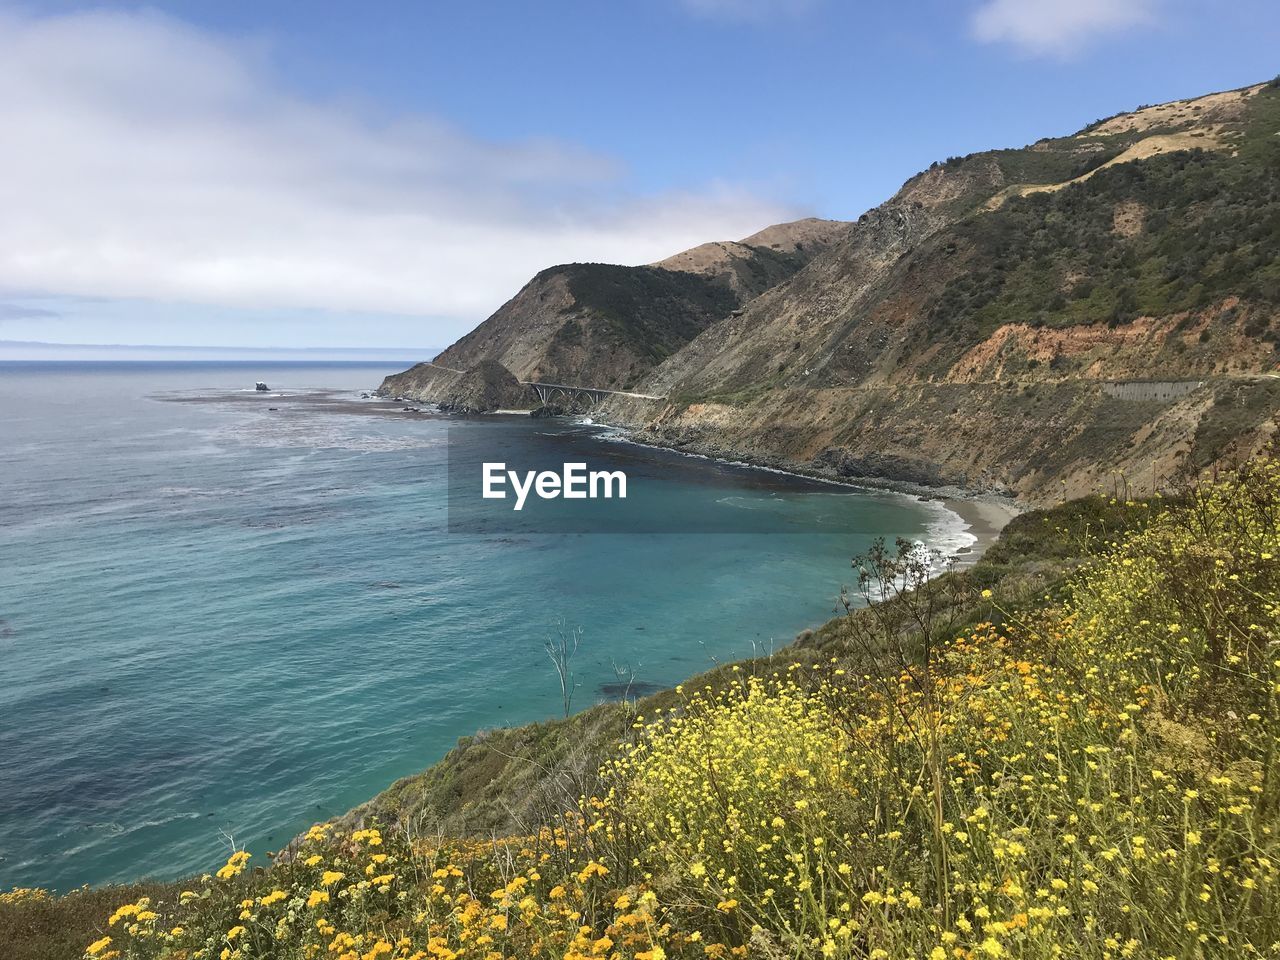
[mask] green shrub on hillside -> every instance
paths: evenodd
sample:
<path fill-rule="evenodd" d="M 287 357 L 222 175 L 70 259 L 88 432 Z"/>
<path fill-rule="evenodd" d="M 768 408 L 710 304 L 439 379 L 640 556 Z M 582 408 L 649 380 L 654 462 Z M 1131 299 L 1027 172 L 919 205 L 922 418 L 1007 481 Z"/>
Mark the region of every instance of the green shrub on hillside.
<path fill-rule="evenodd" d="M 955 327 L 964 339 L 981 340 L 1002 324 L 1022 322 L 1058 326 L 1094 323 L 1126 323 L 1140 315 L 1159 316 L 1203 308 L 1230 296 L 1242 297 L 1248 308 L 1272 312 L 1280 302 L 1280 139 L 1280 93 L 1264 89 L 1251 104 L 1252 121 L 1234 151 L 1189 150 L 1113 166 L 1065 189 L 1011 198 L 997 211 L 977 214 L 955 227 L 955 233 L 973 252 L 978 268 L 950 281 L 931 311 L 932 318 Z M 1115 233 L 1114 213 L 1119 203 L 1133 204 L 1143 217 L 1142 230 L 1130 238 Z M 1041 182 L 1065 182 L 1066 176 Z"/>

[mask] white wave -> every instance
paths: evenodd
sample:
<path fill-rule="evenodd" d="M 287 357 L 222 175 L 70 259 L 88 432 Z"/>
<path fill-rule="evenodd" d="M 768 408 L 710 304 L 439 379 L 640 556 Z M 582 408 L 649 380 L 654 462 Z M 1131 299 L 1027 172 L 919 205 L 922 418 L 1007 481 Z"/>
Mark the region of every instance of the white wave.
<path fill-rule="evenodd" d="M 197 820 L 201 819 L 201 813 L 188 811 L 157 818 L 137 821 L 126 826 L 117 822 L 96 823 L 77 826 L 59 833 L 58 837 L 65 837 L 77 833 L 87 833 L 88 837 L 80 843 L 59 852 L 59 856 L 70 859 L 99 847 L 106 843 L 150 829 L 166 826 L 175 822 Z"/>
<path fill-rule="evenodd" d="M 753 510 L 758 508 L 748 502 L 745 498 L 734 496 L 725 496 L 727 497 L 717 498 L 715 502 L 720 505 L 741 509 Z"/>
<path fill-rule="evenodd" d="M 959 566 L 969 566 L 978 559 L 972 548 L 980 541 L 969 522 L 941 501 L 929 500 L 920 504 L 934 513 L 934 517 L 927 523 L 925 536 L 927 545 L 941 556 L 932 566 L 939 567 L 944 565 Z"/>

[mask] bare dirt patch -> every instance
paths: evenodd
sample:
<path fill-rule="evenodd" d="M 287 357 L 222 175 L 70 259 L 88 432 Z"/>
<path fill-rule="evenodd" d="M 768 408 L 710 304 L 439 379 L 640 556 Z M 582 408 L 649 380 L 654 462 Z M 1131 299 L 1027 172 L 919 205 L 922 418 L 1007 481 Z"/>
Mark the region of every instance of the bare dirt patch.
<path fill-rule="evenodd" d="M 721 272 L 735 259 L 749 259 L 752 255 L 752 251 L 741 243 L 730 241 L 717 241 L 702 244 L 656 262 L 652 265 L 669 270 L 700 274 L 712 274 Z"/>
<path fill-rule="evenodd" d="M 998 193 L 985 204 L 985 209 L 992 211 L 998 209 L 1010 196 L 1025 196 L 1037 193 L 1059 191 L 1070 185 L 1086 181 L 1100 171 L 1119 164 L 1137 161 L 1164 154 L 1182 150 L 1201 149 L 1210 150 L 1223 149 L 1226 145 L 1221 137 L 1222 129 L 1216 126 L 1203 126 L 1168 134 L 1153 135 L 1136 142 L 1114 158 L 1082 175 L 1067 181 L 1050 184 L 1015 184 Z"/>
<path fill-rule="evenodd" d="M 1240 90 L 1216 93 L 1193 99 L 1177 101 L 1148 107 L 1112 118 L 1091 130 L 1087 135 L 1100 136 L 1135 132 L 1190 123 L 1203 124 L 1209 122 L 1219 123 L 1241 119 L 1247 99 L 1263 88 L 1264 83 Z"/>
<path fill-rule="evenodd" d="M 1035 327 L 1029 324 L 1007 324 L 997 329 L 987 340 L 971 349 L 960 358 L 948 373 L 946 379 L 955 382 L 984 382 L 991 378 L 993 371 L 1003 373 L 1002 358 L 1014 351 L 1026 359 L 1048 367 L 1057 357 L 1077 357 L 1095 352 L 1112 353 L 1165 335 L 1174 323 L 1143 317 L 1123 326 L 1111 327 L 1101 324 L 1061 328 Z"/>
<path fill-rule="evenodd" d="M 1145 220 L 1145 209 L 1141 203 L 1131 200 L 1126 200 L 1116 204 L 1113 213 L 1113 231 L 1116 235 L 1127 238 L 1135 236 L 1142 231 Z"/>

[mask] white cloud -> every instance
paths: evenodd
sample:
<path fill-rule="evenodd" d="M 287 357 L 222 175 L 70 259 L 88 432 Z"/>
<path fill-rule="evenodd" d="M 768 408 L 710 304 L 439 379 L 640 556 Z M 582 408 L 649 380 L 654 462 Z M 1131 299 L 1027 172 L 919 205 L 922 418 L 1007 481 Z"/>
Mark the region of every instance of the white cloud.
<path fill-rule="evenodd" d="M 479 320 L 546 265 L 572 259 L 643 264 L 709 239 L 740 237 L 792 213 L 727 185 L 710 184 L 680 195 L 643 196 L 627 189 L 625 170 L 614 160 L 556 140 L 487 142 L 429 116 L 382 118 L 371 108 L 311 100 L 286 92 L 260 47 L 236 44 L 157 15 L 92 13 L 42 19 L 0 14 L 0 211 L 0 290 L 46 295 L 143 299 L 240 307 L 318 308 Z"/>
<path fill-rule="evenodd" d="M 974 36 L 983 42 L 1007 42 L 1032 55 L 1068 56 L 1090 41 L 1104 35 L 1149 22 L 1153 19 L 1157 0 L 988 0 L 973 14 L 971 24 Z"/>

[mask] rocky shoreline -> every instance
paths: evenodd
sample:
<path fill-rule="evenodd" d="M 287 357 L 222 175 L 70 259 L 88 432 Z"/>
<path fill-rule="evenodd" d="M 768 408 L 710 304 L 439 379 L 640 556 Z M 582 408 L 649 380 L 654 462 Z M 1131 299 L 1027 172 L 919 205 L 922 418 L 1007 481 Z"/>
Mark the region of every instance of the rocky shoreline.
<path fill-rule="evenodd" d="M 590 422 L 618 430 L 627 441 L 640 445 L 696 456 L 723 463 L 744 465 L 832 483 L 856 489 L 879 490 L 911 496 L 923 501 L 937 502 L 960 518 L 977 541 L 955 558 L 966 565 L 977 560 L 1012 519 L 1035 507 L 1005 494 L 970 489 L 955 485 L 929 485 L 900 479 L 843 475 L 834 468 L 816 468 L 779 456 L 695 442 L 673 443 L 624 423 L 612 422 L 606 418 L 591 418 Z"/>
<path fill-rule="evenodd" d="M 869 456 L 857 459 L 835 448 L 807 463 L 752 447 L 741 447 L 681 433 L 675 436 L 652 429 L 651 402 L 627 398 L 610 398 L 602 408 L 589 411 L 539 407 L 527 412 L 530 417 L 564 417 L 592 422 L 617 430 L 630 442 L 719 461 L 757 467 L 862 489 L 882 490 L 938 502 L 960 517 L 978 541 L 965 556 L 967 562 L 975 560 L 1011 519 L 1034 506 L 1001 489 L 977 489 L 951 481 L 939 470 L 929 470 L 925 464 L 907 463 L 895 457 Z M 375 393 L 381 396 L 396 395 L 422 402 L 433 402 L 442 414 L 471 414 L 485 411 L 486 406 L 456 403 L 457 374 L 431 364 L 422 364 L 407 373 L 388 378 Z M 488 384 L 507 372 L 494 363 L 483 381 Z M 487 409 L 496 413 L 523 413 L 506 404 L 489 404 Z"/>
<path fill-rule="evenodd" d="M 1013 516 L 1034 508 L 1010 495 L 990 490 L 975 490 L 961 485 L 944 483 L 932 484 L 897 477 L 869 475 L 843 472 L 837 468 L 800 463 L 789 458 L 763 452 L 694 441 L 673 442 L 656 435 L 642 432 L 632 426 L 597 417 L 594 422 L 623 431 L 629 440 L 638 444 L 700 456 L 727 463 L 738 463 L 859 488 L 876 489 L 915 495 L 922 499 L 981 503 L 1010 510 Z"/>

